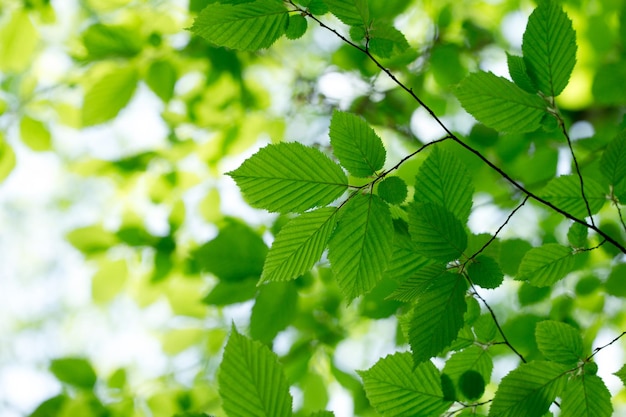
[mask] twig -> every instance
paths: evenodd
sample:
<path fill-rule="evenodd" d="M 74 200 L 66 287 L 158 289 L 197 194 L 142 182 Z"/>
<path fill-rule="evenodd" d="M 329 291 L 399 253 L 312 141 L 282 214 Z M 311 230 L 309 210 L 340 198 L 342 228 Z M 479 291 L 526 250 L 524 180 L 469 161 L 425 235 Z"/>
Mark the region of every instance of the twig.
<path fill-rule="evenodd" d="M 625 331 L 620 334 L 620 335 L 616 337 L 608 343 L 602 346 L 598 347 L 594 349 L 592 354 L 586 358 L 585 362 L 587 362 L 591 360 L 597 353 L 616 342 L 625 335 L 626 335 L 626 331 Z"/>

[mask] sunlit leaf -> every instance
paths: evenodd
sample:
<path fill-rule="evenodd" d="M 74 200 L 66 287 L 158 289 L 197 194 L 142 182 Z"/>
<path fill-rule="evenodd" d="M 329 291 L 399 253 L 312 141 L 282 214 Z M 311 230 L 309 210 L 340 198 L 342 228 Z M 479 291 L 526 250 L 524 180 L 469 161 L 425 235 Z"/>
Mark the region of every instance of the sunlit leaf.
<path fill-rule="evenodd" d="M 440 261 L 445 262 L 460 258 L 467 245 L 467 235 L 460 221 L 450 212 L 443 207 L 437 205 L 432 203 L 414 203 L 409 208 L 409 230 L 413 241 L 417 244 L 416 251 L 423 256 Z"/>
<path fill-rule="evenodd" d="M 59 381 L 83 389 L 92 389 L 96 382 L 97 376 L 92 366 L 87 359 L 79 358 L 61 358 L 52 360 L 50 366 L 50 370 Z"/>
<path fill-rule="evenodd" d="M 310 269 L 320 258 L 336 225 L 336 208 L 321 208 L 301 215 L 291 220 L 281 228 L 267 255 L 263 269 L 261 280 L 266 281 L 280 281 L 294 279 Z"/>
<path fill-rule="evenodd" d="M 467 270 L 469 276 L 473 283 L 487 289 L 493 289 L 498 287 L 503 283 L 504 276 L 497 261 L 491 257 L 484 255 L 478 255 L 468 267 Z"/>
<path fill-rule="evenodd" d="M 434 285 L 437 285 L 438 280 L 449 278 L 450 275 L 455 275 L 452 273 L 448 272 L 444 264 L 432 264 L 424 266 L 404 280 L 398 287 L 389 297 L 389 298 L 406 302 L 412 302 L 417 301 L 420 296 L 425 293 Z"/>
<path fill-rule="evenodd" d="M 294 14 L 289 16 L 288 27 L 286 31 L 286 37 L 293 40 L 297 39 L 303 36 L 307 29 L 308 24 L 306 18 L 300 14 Z"/>
<path fill-rule="evenodd" d="M 16 8 L 4 25 L 0 30 L 0 70 L 7 72 L 13 72 L 17 73 L 24 70 L 33 63 L 33 57 L 40 39 L 29 14 L 25 8 Z M 7 12 L 11 9 L 7 9 L 2 12 Z"/>
<path fill-rule="evenodd" d="M 626 130 L 621 132 L 609 143 L 601 157 L 600 164 L 600 168 L 605 177 L 609 180 L 611 185 L 616 185 L 626 178 Z"/>
<path fill-rule="evenodd" d="M 145 79 L 146 83 L 150 88 L 159 98 L 165 102 L 167 102 L 174 96 L 174 88 L 178 78 L 177 70 L 171 62 L 167 60 L 159 60 L 151 63 L 146 74 Z"/>
<path fill-rule="evenodd" d="M 604 285 L 607 293 L 619 297 L 626 298 L 626 263 L 618 263 L 612 267 L 611 271 Z"/>
<path fill-rule="evenodd" d="M 331 13 L 341 20 L 345 24 L 352 26 L 366 25 L 369 20 L 369 10 L 367 0 L 324 0 L 324 1 Z"/>
<path fill-rule="evenodd" d="M 371 290 L 381 278 L 388 264 L 392 251 L 393 225 L 388 206 L 377 195 L 356 195 L 343 209 L 343 214 L 335 231 L 330 240 L 328 256 L 334 273 L 338 283 L 348 300 L 352 299 Z"/>
<path fill-rule="evenodd" d="M 611 403 L 611 395 L 603 381 L 599 376 L 583 374 L 574 378 L 568 382 L 567 387 L 562 396 L 562 404 L 561 417 L 608 417 L 613 416 L 613 407 Z"/>
<path fill-rule="evenodd" d="M 566 175 L 552 179 L 547 186 L 542 189 L 539 195 L 563 210 L 576 217 L 583 218 L 589 216 L 585 201 L 582 197 L 579 177 L 575 175 Z M 585 197 L 588 203 L 592 215 L 598 212 L 605 204 L 607 191 L 597 182 L 590 178 L 585 178 L 584 183 Z"/>
<path fill-rule="evenodd" d="M 357 177 L 367 177 L 374 174 L 383 167 L 385 161 L 386 151 L 380 138 L 368 124 L 365 120 L 353 114 L 335 110 L 333 113 L 330 126 L 330 141 L 333 148 L 333 152 L 343 166 L 353 175 Z"/>
<path fill-rule="evenodd" d="M 212 3 L 202 10 L 194 22 L 191 31 L 214 44 L 234 49 L 252 51 L 267 48 L 283 35 L 287 29 L 289 19 L 287 10 L 283 2 L 272 0 L 256 0 L 248 2 L 242 2 L 235 4 Z"/>
<path fill-rule="evenodd" d="M 501 381 L 489 411 L 489 417 L 518 417 L 541 416 L 548 411 L 550 404 L 564 390 L 567 380 L 566 372 L 568 368 L 564 365 L 542 361 L 538 361 L 520 365 L 504 377 Z"/>
<path fill-rule="evenodd" d="M 287 382 L 277 356 L 269 348 L 257 341 L 249 339 L 242 335 L 233 327 L 223 357 L 218 374 L 219 390 L 223 403 L 223 407 L 229 417 L 290 417 L 292 413 L 292 400 Z"/>
<path fill-rule="evenodd" d="M 320 151 L 295 142 L 270 145 L 263 148 L 247 160 L 237 169 L 228 173 L 237 183 L 248 203 L 255 207 L 277 212 L 301 212 L 312 208 L 326 205 L 340 197 L 347 188 L 347 179 L 341 168 Z"/>
<path fill-rule="evenodd" d="M 450 378 L 455 387 L 459 387 L 460 379 L 466 372 L 471 371 L 477 372 L 482 378 L 483 382 L 489 382 L 493 368 L 493 362 L 491 356 L 488 351 L 478 346 L 471 346 L 466 349 L 455 353 L 447 360 L 442 372 Z"/>
<path fill-rule="evenodd" d="M 393 26 L 377 23 L 369 33 L 369 48 L 372 53 L 382 58 L 390 58 L 405 51 L 410 47 L 404 35 Z"/>
<path fill-rule="evenodd" d="M 20 136 L 23 142 L 30 148 L 35 151 L 43 151 L 50 150 L 52 145 L 50 132 L 48 128 L 42 121 L 34 119 L 25 115 L 20 122 Z"/>
<path fill-rule="evenodd" d="M 464 108 L 481 123 L 498 131 L 523 133 L 535 131 L 541 127 L 541 121 L 546 111 L 546 104 L 539 96 L 528 93 L 513 83 L 490 72 L 477 72 L 470 75 L 463 80 L 455 92 L 456 96 Z"/>
<path fill-rule="evenodd" d="M 514 55 L 507 53 L 507 61 L 509 73 L 511 78 L 515 83 L 518 86 L 527 92 L 536 94 L 537 90 L 529 76 L 527 71 L 526 64 L 523 57 Z"/>
<path fill-rule="evenodd" d="M 576 34 L 573 29 L 571 21 L 558 3 L 553 0 L 547 0 L 540 3 L 530 16 L 523 37 L 522 49 L 529 76 L 540 91 L 549 96 L 558 96 L 566 86 L 568 82 L 576 61 Z"/>
<path fill-rule="evenodd" d="M 430 360 L 414 366 L 409 353 L 395 353 L 379 360 L 373 367 L 366 371 L 360 371 L 368 398 L 377 412 L 385 416 L 397 416 L 430 417 L 438 415 L 449 407 L 449 402 L 444 401 L 439 373 Z"/>
<path fill-rule="evenodd" d="M 388 176 L 378 183 L 377 193 L 382 199 L 391 204 L 401 204 L 406 199 L 408 191 L 406 183 L 400 177 L 394 176 Z"/>
<path fill-rule="evenodd" d="M 113 25 L 108 25 L 100 23 L 95 23 L 87 28 L 81 35 L 83 43 L 88 53 L 87 59 L 96 60 L 117 57 L 123 57 L 128 58 L 137 55 L 141 50 L 141 44 L 139 34 L 134 31 L 129 27 Z"/>
<path fill-rule="evenodd" d="M 4 181 L 14 169 L 16 164 L 16 158 L 15 153 L 13 149 L 9 143 L 5 140 L 4 135 L 0 132 L 0 182 Z"/>
<path fill-rule="evenodd" d="M 529 250 L 522 259 L 516 279 L 518 280 L 527 281 L 532 285 L 539 287 L 549 286 L 557 282 L 571 272 L 575 265 L 575 260 L 573 252 L 570 248 L 553 243 L 549 243 Z"/>
<path fill-rule="evenodd" d="M 253 306 L 250 318 L 250 336 L 253 338 L 269 345 L 278 333 L 286 328 L 293 319 L 296 314 L 298 296 L 297 289 L 294 282 L 277 282 L 275 283 L 268 283 L 262 286 Z"/>
<path fill-rule="evenodd" d="M 540 350 L 547 359 L 556 362 L 565 364 L 574 365 L 583 358 L 583 341 L 579 331 L 565 323 L 549 320 L 538 323 L 535 332 L 537 343 Z"/>
<path fill-rule="evenodd" d="M 122 109 L 128 104 L 134 93 L 138 82 L 138 73 L 134 66 L 119 67 L 119 66 L 110 70 L 93 83 L 86 89 L 82 111 L 82 126 L 87 127 L 103 123 L 115 118 Z"/>

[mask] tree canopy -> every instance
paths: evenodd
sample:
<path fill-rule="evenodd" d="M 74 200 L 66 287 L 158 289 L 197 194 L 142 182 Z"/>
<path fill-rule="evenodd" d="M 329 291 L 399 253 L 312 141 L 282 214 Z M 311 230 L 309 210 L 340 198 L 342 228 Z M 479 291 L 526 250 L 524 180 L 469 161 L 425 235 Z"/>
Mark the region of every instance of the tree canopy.
<path fill-rule="evenodd" d="M 570 417 L 620 415 L 625 412 L 624 305 L 626 294 L 626 117 L 626 6 L 618 1 L 578 0 L 422 1 L 390 0 L 8 0 L 0 5 L 0 182 L 3 259 L 14 287 L 7 298 L 7 345 L 0 360 L 0 381 L 9 377 L 12 362 L 32 369 L 49 387 L 25 409 L 11 395 L 28 396 L 30 382 L 0 393 L 0 410 L 28 416 L 247 417 L 409 416 Z M 22 301 L 14 296 L 36 287 L 41 295 Z"/>

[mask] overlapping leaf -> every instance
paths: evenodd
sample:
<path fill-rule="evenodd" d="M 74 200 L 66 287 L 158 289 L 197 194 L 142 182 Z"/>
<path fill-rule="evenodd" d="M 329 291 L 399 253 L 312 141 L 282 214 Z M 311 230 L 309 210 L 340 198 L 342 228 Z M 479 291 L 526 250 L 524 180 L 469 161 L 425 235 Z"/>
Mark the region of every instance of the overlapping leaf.
<path fill-rule="evenodd" d="M 493 362 L 491 356 L 488 351 L 478 346 L 471 346 L 463 350 L 455 353 L 447 360 L 443 370 L 443 373 L 450 377 L 453 383 L 457 384 L 460 377 L 466 372 L 470 370 L 473 370 L 477 372 L 482 376 L 484 381 L 488 382 L 490 380 L 493 368 Z"/>
<path fill-rule="evenodd" d="M 455 339 L 459 331 L 464 326 L 464 314 L 467 308 L 465 297 L 467 285 L 463 277 L 457 274 L 447 274 L 440 277 L 419 300 L 410 314 L 408 337 L 415 365 L 421 363 L 437 355 Z"/>
<path fill-rule="evenodd" d="M 341 20 L 344 23 L 351 26 L 363 26 L 367 24 L 369 20 L 369 8 L 366 0 L 324 0 L 324 1 L 331 13 Z"/>
<path fill-rule="evenodd" d="M 529 76 L 527 71 L 526 64 L 523 57 L 514 55 L 507 53 L 507 62 L 508 66 L 509 74 L 511 78 L 515 83 L 515 84 L 521 88 L 525 91 L 533 94 L 537 92 L 537 90 Z"/>
<path fill-rule="evenodd" d="M 342 169 L 319 150 L 294 142 L 269 145 L 263 148 L 247 160 L 237 169 L 228 173 L 237 183 L 248 203 L 255 207 L 277 212 L 301 212 L 314 207 L 323 206 L 338 198 L 347 188 L 347 179 Z"/>
<path fill-rule="evenodd" d="M 601 171 L 610 182 L 612 185 L 616 185 L 626 177 L 626 131 L 622 131 L 609 143 L 601 158 L 600 165 Z"/>
<path fill-rule="evenodd" d="M 425 266 L 434 262 L 433 260 L 424 257 L 416 252 L 417 244 L 411 240 L 410 236 L 406 233 L 396 232 L 393 241 L 393 247 L 391 259 L 388 268 L 385 272 L 385 276 L 396 281 L 403 281 L 417 272 Z"/>
<path fill-rule="evenodd" d="M 455 92 L 456 96 L 464 108 L 479 121 L 485 125 L 499 131 L 516 133 L 532 132 L 541 127 L 541 121 L 546 111 L 546 104 L 539 96 L 528 93 L 513 83 L 490 72 L 477 72 L 470 75 L 463 80 Z"/>
<path fill-rule="evenodd" d="M 298 294 L 295 282 L 273 282 L 261 286 L 250 315 L 250 336 L 257 340 L 270 345 L 275 336 L 289 325 L 297 313 L 297 306 Z"/>
<path fill-rule="evenodd" d="M 459 258 L 467 246 L 467 235 L 460 221 L 450 212 L 443 207 L 432 203 L 413 203 L 409 209 L 409 230 L 413 241 L 417 244 L 416 251 L 420 254 L 426 257 L 443 262 L 447 262 Z"/>
<path fill-rule="evenodd" d="M 266 281 L 280 281 L 294 279 L 310 269 L 320 258 L 336 225 L 336 215 L 337 209 L 329 207 L 319 209 L 305 213 L 291 220 L 281 228 L 267 255 L 263 269 L 261 280 Z"/>
<path fill-rule="evenodd" d="M 381 359 L 369 370 L 359 372 L 362 378 L 367 396 L 375 410 L 382 415 L 391 417 L 396 416 L 429 417 L 438 415 L 447 409 L 450 403 L 445 401 L 444 402 L 439 373 L 434 365 L 429 360 L 414 367 L 409 353 L 403 352 L 387 356 Z"/>
<path fill-rule="evenodd" d="M 565 365 L 543 361 L 522 364 L 512 371 L 502 379 L 490 408 L 489 417 L 516 417 L 543 416 L 548 410 L 551 403 L 563 390 L 567 381 L 567 377 L 565 373 L 568 369 Z"/>
<path fill-rule="evenodd" d="M 561 417 L 611 417 L 613 414 L 613 407 L 611 401 L 611 394 L 600 377 L 593 375 L 588 375 L 584 374 L 575 378 L 568 382 L 567 387 L 562 397 L 562 404 Z"/>
<path fill-rule="evenodd" d="M 473 283 L 478 285 L 483 288 L 492 289 L 499 287 L 503 281 L 504 275 L 499 265 L 496 260 L 489 256 L 483 255 L 478 255 L 468 267 L 467 272 Z"/>
<path fill-rule="evenodd" d="M 449 152 L 436 147 L 420 167 L 416 177 L 415 196 L 415 201 L 434 203 L 446 209 L 463 222 L 467 221 L 472 207 L 473 188 L 470 175 L 462 162 Z"/>
<path fill-rule="evenodd" d="M 260 342 L 249 339 L 242 335 L 233 327 L 227 344 L 225 348 L 222 362 L 218 372 L 219 392 L 223 403 L 223 407 L 229 417 L 290 417 L 292 413 L 292 398 L 289 392 L 289 387 L 276 354 Z"/>
<path fill-rule="evenodd" d="M 381 140 L 371 127 L 362 118 L 350 113 L 335 111 L 333 114 L 330 125 L 330 141 L 333 148 L 333 152 L 340 162 L 351 174 L 357 177 L 367 177 L 374 174 L 378 170 L 382 168 L 385 161 L 386 153 L 385 149 Z"/>
<path fill-rule="evenodd" d="M 529 75 L 537 87 L 547 96 L 558 96 L 566 86 L 576 62 L 576 35 L 571 21 L 555 0 L 547 0 L 540 3 L 530 16 L 523 38 L 522 50 Z"/>
<path fill-rule="evenodd" d="M 369 33 L 369 50 L 374 54 L 382 58 L 388 58 L 406 51 L 409 47 L 408 42 L 403 34 L 393 26 L 379 23 L 377 23 L 373 29 Z"/>
<path fill-rule="evenodd" d="M 406 302 L 414 302 L 423 294 L 429 290 L 433 285 L 437 285 L 438 280 L 445 279 L 445 276 L 454 275 L 454 274 L 447 272 L 446 268 L 444 264 L 433 264 L 424 266 L 415 273 L 401 283 L 397 289 L 388 298 Z"/>
<path fill-rule="evenodd" d="M 585 217 L 589 215 L 585 201 L 582 196 L 579 177 L 575 175 L 565 175 L 553 179 L 541 190 L 540 196 L 561 209 L 576 217 Z M 584 178 L 584 184 L 585 198 L 589 204 L 589 208 L 592 215 L 598 212 L 602 207 L 606 201 L 606 193 L 603 187 L 597 182 L 590 178 Z"/>
<path fill-rule="evenodd" d="M 574 365 L 583 358 L 583 341 L 579 331 L 565 323 L 549 320 L 538 323 L 535 330 L 535 334 L 538 346 L 543 355 L 548 359 L 552 361 L 565 364 Z"/>
<path fill-rule="evenodd" d="M 522 259 L 516 279 L 528 281 L 532 285 L 538 287 L 543 287 L 552 285 L 567 275 L 575 267 L 575 258 L 570 248 L 553 243 L 549 243 L 529 250 Z"/>
<path fill-rule="evenodd" d="M 191 28 L 192 32 L 204 38 L 211 43 L 233 49 L 253 51 L 269 47 L 287 31 L 288 21 L 288 12 L 283 2 L 272 0 L 256 0 L 248 2 L 239 2 L 235 4 L 211 3 L 201 11 Z"/>
<path fill-rule="evenodd" d="M 392 251 L 393 225 L 388 206 L 377 195 L 356 195 L 343 209 L 344 213 L 339 222 L 335 231 L 330 240 L 328 257 L 339 285 L 346 296 L 350 300 L 372 289 L 380 279 L 388 264 Z"/>

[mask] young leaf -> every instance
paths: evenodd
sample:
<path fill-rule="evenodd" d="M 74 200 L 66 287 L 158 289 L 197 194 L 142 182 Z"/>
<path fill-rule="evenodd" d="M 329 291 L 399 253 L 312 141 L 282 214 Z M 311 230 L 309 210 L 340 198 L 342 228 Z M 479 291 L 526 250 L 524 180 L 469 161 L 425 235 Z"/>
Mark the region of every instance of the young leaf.
<path fill-rule="evenodd" d="M 529 18 L 523 38 L 522 50 L 529 76 L 537 87 L 547 96 L 558 96 L 566 86 L 576 62 L 576 35 L 571 21 L 556 1 L 552 0 L 541 1 Z"/>
<path fill-rule="evenodd" d="M 576 217 L 584 217 L 589 216 L 586 204 L 581 195 L 580 180 L 577 175 L 565 175 L 553 179 L 541 190 L 540 196 L 552 203 L 561 209 Z M 584 184 L 585 196 L 592 214 L 596 213 L 602 208 L 606 201 L 606 193 L 602 185 L 590 178 L 584 178 Z"/>
<path fill-rule="evenodd" d="M 298 296 L 297 288 L 294 282 L 273 282 L 261 286 L 250 316 L 250 335 L 251 337 L 264 343 L 270 345 L 276 335 L 290 324 L 296 313 Z"/>
<path fill-rule="evenodd" d="M 529 93 L 534 94 L 537 92 L 537 88 L 533 84 L 533 83 L 528 74 L 525 62 L 523 57 L 514 55 L 507 53 L 507 60 L 508 68 L 510 76 L 514 83 L 525 91 Z"/>
<path fill-rule="evenodd" d="M 369 32 L 369 51 L 382 58 L 390 58 L 405 51 L 410 47 L 404 35 L 393 26 L 379 23 L 377 23 Z"/>
<path fill-rule="evenodd" d="M 378 170 L 382 168 L 385 161 L 386 153 L 385 149 L 381 140 L 371 127 L 360 117 L 353 114 L 335 110 L 333 114 L 330 125 L 330 141 L 333 148 L 333 152 L 343 166 L 353 175 L 357 177 L 367 177 L 374 174 Z"/>
<path fill-rule="evenodd" d="M 616 185 L 626 178 L 626 129 L 617 135 L 608 145 L 602 155 L 600 162 L 600 168 L 605 177 L 609 180 L 611 185 Z"/>
<path fill-rule="evenodd" d="M 611 394 L 600 377 L 593 375 L 584 374 L 574 378 L 568 382 L 567 387 L 562 396 L 561 413 L 561 417 L 611 417 L 613 414 L 613 407 L 611 401 Z"/>
<path fill-rule="evenodd" d="M 409 353 L 404 352 L 386 356 L 379 360 L 373 367 L 366 371 L 358 371 L 362 378 L 367 396 L 371 403 L 378 413 L 385 416 L 398 416 L 429 417 L 438 415 L 447 409 L 451 403 L 444 401 L 439 372 L 429 360 L 414 367 Z"/>
<path fill-rule="evenodd" d="M 520 365 L 503 378 L 496 393 L 489 411 L 489 417 L 517 417 L 540 416 L 547 412 L 551 403 L 563 390 L 567 381 L 566 371 L 569 369 L 564 365 L 543 361 L 537 361 Z"/>
<path fill-rule="evenodd" d="M 549 243 L 540 247 L 536 247 L 528 251 L 523 258 L 521 262 L 516 280 L 527 281 L 532 285 L 538 287 L 550 286 L 558 281 L 571 272 L 575 265 L 575 258 L 570 248 L 553 243 Z"/>
<path fill-rule="evenodd" d="M 267 48 L 283 35 L 287 29 L 289 16 L 286 8 L 283 2 L 272 0 L 257 0 L 253 1 L 234 4 L 210 3 L 199 14 L 190 30 L 197 35 L 201 36 L 213 44 L 239 50 L 255 51 L 261 49 Z"/>
<path fill-rule="evenodd" d="M 546 359 L 556 362 L 568 365 L 575 365 L 583 356 L 583 341 L 579 331 L 565 323 L 550 320 L 546 320 L 538 323 L 535 330 L 535 335 L 539 349 Z"/>
<path fill-rule="evenodd" d="M 339 285 L 346 297 L 350 300 L 371 290 L 381 278 L 390 258 L 392 249 L 393 225 L 388 206 L 377 195 L 357 195 L 343 208 L 344 212 L 335 231 L 330 240 L 328 257 Z"/>
<path fill-rule="evenodd" d="M 94 388 L 97 378 L 96 374 L 90 362 L 82 358 L 61 358 L 52 360 L 50 366 L 50 370 L 58 380 L 76 387 L 89 390 Z"/>
<path fill-rule="evenodd" d="M 415 365 L 421 363 L 435 356 L 456 339 L 458 333 L 464 324 L 464 316 L 467 306 L 465 299 L 465 293 L 467 289 L 467 284 L 463 277 L 457 274 L 446 274 L 434 283 L 426 293 L 420 298 L 410 314 L 408 337 Z"/>
<path fill-rule="evenodd" d="M 96 125 L 110 120 L 117 116 L 120 111 L 128 104 L 134 93 L 138 82 L 138 74 L 136 69 L 132 66 L 121 67 L 116 66 L 87 88 L 82 108 L 82 126 L 85 127 Z"/>
<path fill-rule="evenodd" d="M 472 205 L 473 188 L 470 175 L 462 162 L 449 152 L 436 147 L 420 167 L 416 178 L 415 201 L 434 203 L 446 209 L 462 222 L 466 222 L 469 216 Z"/>
<path fill-rule="evenodd" d="M 31 149 L 35 151 L 46 151 L 52 148 L 51 140 L 52 140 L 50 132 L 47 126 L 41 121 L 37 120 L 25 115 L 21 120 L 19 128 L 22 141 Z"/>
<path fill-rule="evenodd" d="M 476 400 L 480 398 L 484 393 L 485 389 L 485 381 L 482 375 L 476 371 L 472 370 L 468 370 L 461 375 L 458 382 L 458 385 L 461 392 L 467 399 L 472 400 Z"/>
<path fill-rule="evenodd" d="M 286 38 L 293 40 L 298 39 L 304 35 L 307 29 L 308 25 L 306 18 L 301 14 L 295 14 L 289 16 L 288 27 L 286 31 Z"/>
<path fill-rule="evenodd" d="M 448 272 L 444 264 L 432 264 L 424 267 L 417 271 L 417 272 L 401 283 L 399 287 L 389 296 L 389 298 L 406 302 L 415 302 L 420 296 L 426 292 L 441 279 L 451 278 L 448 276 L 450 275 L 454 276 L 454 274 Z"/>
<path fill-rule="evenodd" d="M 366 0 L 323 0 L 332 14 L 334 15 L 344 23 L 350 26 L 362 26 L 367 25 L 369 18 L 369 8 Z"/>
<path fill-rule="evenodd" d="M 292 413 L 292 398 L 289 392 L 289 387 L 281 366 L 278 361 L 277 355 L 260 342 L 249 339 L 242 335 L 233 327 L 227 344 L 224 351 L 223 359 L 218 371 L 219 392 L 222 399 L 224 411 L 231 417 L 290 417 Z"/>
<path fill-rule="evenodd" d="M 336 225 L 336 215 L 337 209 L 329 207 L 319 209 L 305 213 L 291 220 L 282 227 L 271 247 L 266 258 L 261 279 L 263 281 L 281 281 L 294 279 L 311 269 L 315 262 L 319 260 Z"/>
<path fill-rule="evenodd" d="M 237 169 L 228 173 L 237 183 L 248 203 L 255 207 L 283 213 L 290 212 L 302 212 L 314 207 L 323 206 L 335 200 L 348 188 L 347 178 L 341 168 L 320 151 L 295 142 L 269 145 L 263 148 L 247 160 Z"/>
<path fill-rule="evenodd" d="M 165 102 L 167 102 L 173 97 L 175 85 L 178 79 L 177 71 L 174 65 L 168 60 L 159 60 L 151 63 L 149 68 L 145 77 L 145 82 L 149 87 L 159 98 Z"/>
<path fill-rule="evenodd" d="M 399 204 L 403 203 L 407 196 L 408 190 L 405 182 L 400 177 L 394 176 L 388 176 L 378 183 L 377 193 L 382 199 L 391 204 Z"/>
<path fill-rule="evenodd" d="M 442 262 L 446 262 L 457 259 L 461 256 L 467 245 L 467 235 L 460 221 L 450 212 L 446 209 L 433 203 L 413 203 L 409 209 L 409 230 L 413 241 L 417 244 L 416 249 L 418 253 L 426 257 Z"/>
<path fill-rule="evenodd" d="M 532 132 L 540 128 L 542 119 L 546 111 L 546 103 L 539 96 L 528 93 L 506 79 L 489 72 L 479 72 L 468 75 L 460 84 L 455 93 L 462 106 L 481 123 L 498 131 L 514 133 Z"/>
<path fill-rule="evenodd" d="M 491 257 L 484 255 L 478 255 L 468 267 L 468 274 L 473 283 L 487 289 L 493 289 L 498 287 L 502 284 L 504 276 L 497 261 Z"/>

